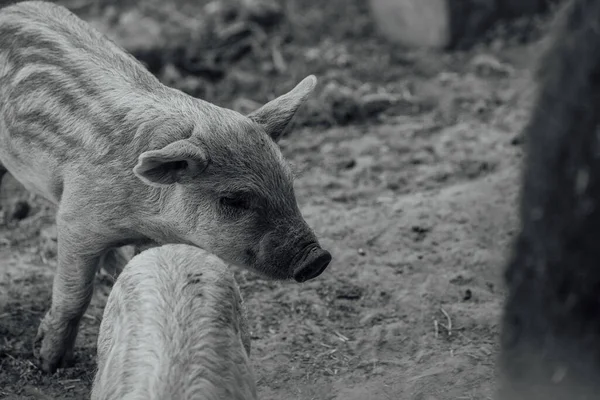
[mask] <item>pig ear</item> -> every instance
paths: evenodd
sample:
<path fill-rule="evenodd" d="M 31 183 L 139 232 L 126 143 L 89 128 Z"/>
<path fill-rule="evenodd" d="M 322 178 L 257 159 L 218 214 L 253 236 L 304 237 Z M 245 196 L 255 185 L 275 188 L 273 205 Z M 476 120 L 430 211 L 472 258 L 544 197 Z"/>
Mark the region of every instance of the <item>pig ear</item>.
<path fill-rule="evenodd" d="M 146 151 L 139 156 L 137 165 L 133 169 L 135 175 L 145 183 L 152 186 L 157 186 L 170 185 L 176 183 L 183 183 L 201 173 L 209 165 L 209 159 L 205 151 L 200 146 L 193 144 L 186 140 L 182 140 L 172 143 L 159 150 Z"/>
<path fill-rule="evenodd" d="M 280 139 L 286 128 L 301 105 L 305 102 L 307 98 L 316 86 L 317 80 L 313 74 L 305 78 L 290 91 L 287 93 L 267 103 L 257 110 L 249 114 L 248 118 L 263 126 L 269 136 L 276 142 Z"/>

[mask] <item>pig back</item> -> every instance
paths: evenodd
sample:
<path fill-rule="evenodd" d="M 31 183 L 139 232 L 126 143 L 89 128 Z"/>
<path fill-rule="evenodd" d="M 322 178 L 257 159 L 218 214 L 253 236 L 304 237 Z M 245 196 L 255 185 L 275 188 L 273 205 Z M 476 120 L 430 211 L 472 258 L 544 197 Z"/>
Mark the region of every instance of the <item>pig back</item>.
<path fill-rule="evenodd" d="M 109 175 L 122 174 L 123 164 L 127 162 L 137 145 L 135 135 L 140 125 L 154 109 L 155 115 L 167 114 L 166 110 L 160 108 L 162 96 L 172 92 L 159 82 L 140 62 L 103 34 L 62 6 L 42 1 L 25 1 L 0 9 L 0 163 L 27 188 L 55 203 L 60 199 L 62 180 L 70 169 L 77 176 L 84 174 L 94 177 L 106 174 L 107 166 L 114 166 Z"/>
<path fill-rule="evenodd" d="M 229 267 L 217 257 L 200 249 L 185 245 L 166 245 L 141 252 L 128 263 L 114 285 L 105 309 L 98 340 L 98 368 L 92 393 L 93 400 L 124 399 L 218 399 L 225 398 L 239 400 L 256 399 L 255 379 L 249 360 L 249 335 L 242 298 Z"/>

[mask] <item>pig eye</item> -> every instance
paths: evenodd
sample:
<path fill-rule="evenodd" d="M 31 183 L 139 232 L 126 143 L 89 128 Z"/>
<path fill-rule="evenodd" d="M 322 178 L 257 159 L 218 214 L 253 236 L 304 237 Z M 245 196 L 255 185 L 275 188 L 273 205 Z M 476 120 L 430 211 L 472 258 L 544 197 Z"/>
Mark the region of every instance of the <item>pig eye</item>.
<path fill-rule="evenodd" d="M 250 207 L 249 201 L 246 199 L 242 197 L 225 196 L 220 198 L 220 204 L 225 207 L 243 210 L 248 210 Z"/>

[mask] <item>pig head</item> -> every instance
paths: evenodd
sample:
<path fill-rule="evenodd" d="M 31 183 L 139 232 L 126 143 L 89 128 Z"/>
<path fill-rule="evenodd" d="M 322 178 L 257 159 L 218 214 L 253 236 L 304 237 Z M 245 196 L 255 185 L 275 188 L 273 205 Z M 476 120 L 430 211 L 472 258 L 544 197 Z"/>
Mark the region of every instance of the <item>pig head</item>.
<path fill-rule="evenodd" d="M 145 222 L 154 225 L 154 230 L 163 232 L 165 238 L 176 238 L 181 242 L 195 245 L 215 254 L 227 262 L 251 269 L 266 277 L 279 280 L 292 279 L 301 282 L 317 277 L 326 269 L 332 258 L 329 252 L 322 249 L 315 235 L 302 216 L 298 206 L 293 187 L 293 175 L 277 144 L 296 112 L 316 86 L 316 78 L 310 75 L 288 93 L 271 101 L 247 116 L 199 100 L 189 137 L 172 141 L 158 148 L 141 153 L 133 170 L 134 174 L 149 187 L 155 190 L 156 210 Z"/>

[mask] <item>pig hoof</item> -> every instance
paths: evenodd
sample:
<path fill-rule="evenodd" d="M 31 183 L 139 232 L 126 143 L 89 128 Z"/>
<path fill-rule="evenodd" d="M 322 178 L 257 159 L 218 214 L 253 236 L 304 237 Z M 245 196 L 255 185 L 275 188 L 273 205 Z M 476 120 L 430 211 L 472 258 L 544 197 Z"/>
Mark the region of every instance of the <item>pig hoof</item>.
<path fill-rule="evenodd" d="M 59 368 L 66 368 L 72 366 L 73 362 L 73 353 L 72 346 L 66 346 L 64 337 L 69 335 L 61 335 L 58 330 L 51 328 L 51 324 L 48 321 L 48 316 L 46 316 L 40 325 L 36 336 L 34 340 L 33 349 L 34 356 L 37 362 L 37 366 L 44 372 L 49 374 L 53 373 Z"/>
<path fill-rule="evenodd" d="M 318 277 L 327 267 L 333 258 L 329 252 L 318 247 L 313 247 L 308 253 L 299 267 L 294 270 L 293 277 L 297 282 L 304 282 Z"/>

